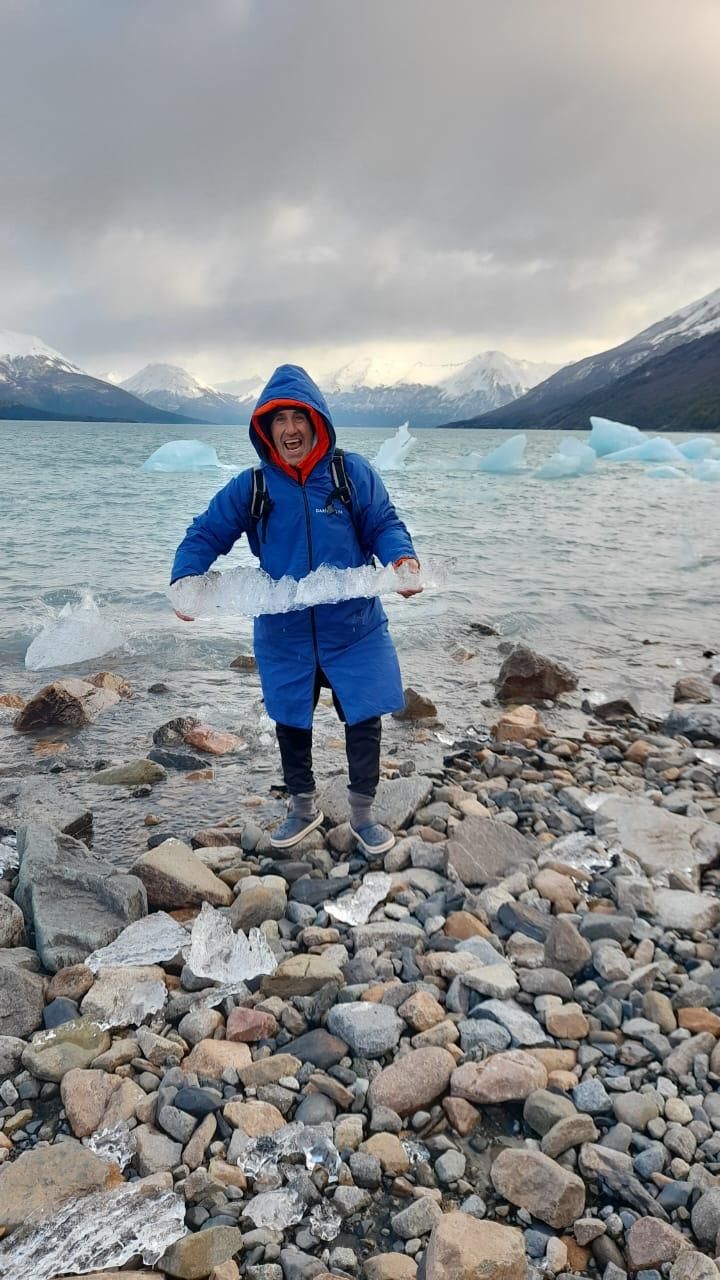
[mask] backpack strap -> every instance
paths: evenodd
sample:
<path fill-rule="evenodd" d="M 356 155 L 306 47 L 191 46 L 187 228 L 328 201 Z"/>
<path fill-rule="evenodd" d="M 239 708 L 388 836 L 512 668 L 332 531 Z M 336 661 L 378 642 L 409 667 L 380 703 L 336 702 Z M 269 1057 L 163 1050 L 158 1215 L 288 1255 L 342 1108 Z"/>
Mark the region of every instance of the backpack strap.
<path fill-rule="evenodd" d="M 332 510 L 333 503 L 336 498 L 352 513 L 352 487 L 347 472 L 344 453 L 343 449 L 336 449 L 330 461 L 330 471 L 333 484 L 333 488 L 326 501 L 325 508 L 328 512 Z"/>
<path fill-rule="evenodd" d="M 254 467 L 252 475 L 252 486 L 250 510 L 250 514 L 253 521 L 260 524 L 262 542 L 266 540 L 267 521 L 275 505 L 268 492 L 264 467 Z"/>

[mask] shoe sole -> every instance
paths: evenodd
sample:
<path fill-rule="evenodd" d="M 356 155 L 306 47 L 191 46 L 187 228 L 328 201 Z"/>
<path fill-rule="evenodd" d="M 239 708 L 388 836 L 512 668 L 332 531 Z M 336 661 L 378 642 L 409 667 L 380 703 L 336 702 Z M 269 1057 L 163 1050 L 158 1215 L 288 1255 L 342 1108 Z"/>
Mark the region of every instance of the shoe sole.
<path fill-rule="evenodd" d="M 272 847 L 278 849 L 285 849 L 293 847 L 304 839 L 309 834 L 320 826 L 324 820 L 324 815 L 321 811 L 308 825 L 295 835 L 289 838 L 281 840 L 277 840 L 271 835 L 270 840 Z"/>
<path fill-rule="evenodd" d="M 381 845 L 367 845 L 356 831 L 351 827 L 351 832 L 363 851 L 369 855 L 378 854 L 382 854 L 390 851 L 396 845 L 395 835 L 391 835 L 388 840 Z"/>

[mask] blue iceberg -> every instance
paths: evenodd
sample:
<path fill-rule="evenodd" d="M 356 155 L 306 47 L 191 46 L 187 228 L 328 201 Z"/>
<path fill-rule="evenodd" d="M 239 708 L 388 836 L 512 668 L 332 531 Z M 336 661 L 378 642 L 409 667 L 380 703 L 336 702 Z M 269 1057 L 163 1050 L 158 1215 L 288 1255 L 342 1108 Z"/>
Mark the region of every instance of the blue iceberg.
<path fill-rule="evenodd" d="M 524 468 L 524 455 L 528 437 L 523 433 L 512 437 L 501 445 L 487 454 L 483 455 L 472 453 L 468 462 L 468 468 L 477 471 L 494 474 L 510 474 L 518 472 Z"/>
<path fill-rule="evenodd" d="M 383 441 L 377 454 L 373 461 L 374 468 L 381 471 L 403 470 L 406 459 L 418 441 L 409 434 L 409 421 L 399 427 L 395 435 Z"/>
<path fill-rule="evenodd" d="M 554 479 L 574 477 L 589 474 L 595 467 L 597 456 L 594 450 L 587 445 L 573 437 L 569 437 L 561 442 L 558 451 L 547 459 L 535 473 L 537 478 L 548 479 Z"/>
<path fill-rule="evenodd" d="M 208 468 L 214 468 L 224 470 L 235 470 L 220 463 L 215 448 L 210 445 L 197 440 L 173 440 L 161 446 L 150 455 L 142 465 L 141 469 L 146 472 L 188 472 Z"/>
<path fill-rule="evenodd" d="M 707 437 L 695 437 L 677 446 L 680 453 L 688 460 L 702 460 L 712 455 L 715 447 L 714 441 Z"/>
<path fill-rule="evenodd" d="M 606 455 L 605 460 L 609 462 L 641 461 L 662 463 L 667 462 L 684 461 L 683 456 L 673 443 L 660 436 L 649 438 L 644 438 L 642 443 Z"/>
<path fill-rule="evenodd" d="M 590 417 L 591 429 L 589 444 L 597 456 L 605 456 L 643 442 L 645 438 L 640 430 L 633 426 L 598 417 Z"/>
<path fill-rule="evenodd" d="M 693 469 L 692 474 L 695 479 L 706 482 L 720 482 L 720 460 L 708 458 L 701 462 Z"/>
<path fill-rule="evenodd" d="M 652 479 L 682 479 L 686 478 L 686 473 L 680 469 L 669 464 L 663 464 L 648 468 L 646 475 Z"/>

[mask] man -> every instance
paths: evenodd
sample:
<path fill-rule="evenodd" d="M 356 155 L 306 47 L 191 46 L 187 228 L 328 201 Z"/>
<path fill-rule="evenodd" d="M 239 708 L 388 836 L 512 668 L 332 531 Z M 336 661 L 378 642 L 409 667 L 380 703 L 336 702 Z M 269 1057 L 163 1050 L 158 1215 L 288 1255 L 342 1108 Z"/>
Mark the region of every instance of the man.
<path fill-rule="evenodd" d="M 379 562 L 420 570 L 410 535 L 397 515 L 379 475 L 361 455 L 336 453 L 336 438 L 328 406 L 318 387 L 301 367 L 283 364 L 275 371 L 259 399 L 250 422 L 250 437 L 263 466 L 240 473 L 214 497 L 206 511 L 193 521 L 175 555 L 171 581 L 206 572 L 218 555 L 226 555 L 244 532 L 263 569 L 276 581 L 287 574 L 298 580 L 323 564 L 343 569 Z M 324 816 L 318 809 L 312 765 L 312 721 L 321 688 L 328 687 L 345 730 L 349 777 L 350 826 L 365 854 L 380 855 L 394 846 L 394 835 L 373 819 L 372 805 L 379 778 L 381 715 L 403 707 L 404 697 L 398 661 L 380 600 L 361 598 L 255 619 L 254 644 L 267 714 L 274 720 L 290 805 L 287 817 L 270 839 L 276 849 L 289 849 L 322 823 Z"/>

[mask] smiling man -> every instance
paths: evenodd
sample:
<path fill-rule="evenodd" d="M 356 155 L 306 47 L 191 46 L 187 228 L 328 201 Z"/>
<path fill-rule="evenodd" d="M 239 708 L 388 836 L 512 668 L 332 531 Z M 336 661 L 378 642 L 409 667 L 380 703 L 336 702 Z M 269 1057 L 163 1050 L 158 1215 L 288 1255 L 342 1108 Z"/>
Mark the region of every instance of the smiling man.
<path fill-rule="evenodd" d="M 171 581 L 205 572 L 219 555 L 227 554 L 244 532 L 263 569 L 276 581 L 288 574 L 298 580 L 323 565 L 346 569 L 374 562 L 419 569 L 410 535 L 394 509 L 381 478 L 362 455 L 339 451 L 327 402 L 309 375 L 296 365 L 282 365 L 276 370 L 260 397 L 251 418 L 250 436 L 262 466 L 242 472 L 217 494 L 205 512 L 194 520 L 176 553 Z M 271 835 L 272 846 L 283 850 L 295 845 L 325 820 L 317 802 L 312 763 L 312 719 L 322 687 L 330 688 L 337 713 L 344 723 L 349 775 L 350 826 L 359 846 L 369 856 L 385 853 L 394 845 L 394 834 L 375 821 L 372 806 L 379 778 L 382 715 L 403 707 L 404 697 L 397 657 L 380 599 L 361 598 L 255 619 L 254 644 L 267 712 L 275 722 L 284 778 L 290 800 L 287 818 Z"/>

